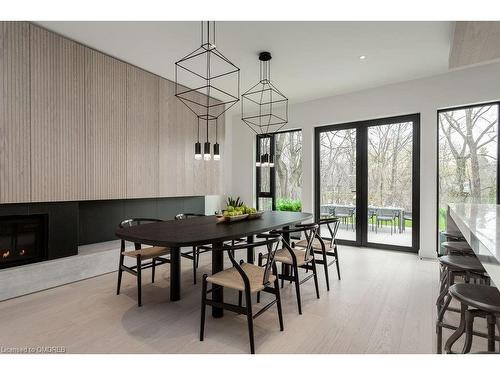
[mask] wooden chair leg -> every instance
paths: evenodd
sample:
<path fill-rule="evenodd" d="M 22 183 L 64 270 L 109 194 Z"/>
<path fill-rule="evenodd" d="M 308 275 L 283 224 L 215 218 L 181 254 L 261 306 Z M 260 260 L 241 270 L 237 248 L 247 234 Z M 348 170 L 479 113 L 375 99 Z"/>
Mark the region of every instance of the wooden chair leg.
<path fill-rule="evenodd" d="M 488 342 L 488 351 L 491 352 L 495 352 L 495 325 L 496 321 L 495 316 L 491 314 L 487 316 L 487 322 Z"/>
<path fill-rule="evenodd" d="M 279 282 L 277 277 L 274 283 L 274 287 L 276 295 L 277 305 L 278 314 L 280 329 L 280 331 L 283 331 L 284 329 L 283 319 L 281 301 L 279 286 Z"/>
<path fill-rule="evenodd" d="M 281 275 L 285 275 L 285 265 L 283 262 L 281 265 Z M 281 288 L 284 288 L 284 278 L 282 278 L 281 281 Z"/>
<path fill-rule="evenodd" d="M 262 267 L 262 253 L 259 253 L 258 256 L 258 266 L 261 267 Z M 260 303 L 260 292 L 257 292 L 257 303 Z"/>
<path fill-rule="evenodd" d="M 301 304 L 300 285 L 299 279 L 298 276 L 298 272 L 294 272 L 294 280 L 296 291 L 297 302 L 298 306 L 298 310 L 300 315 L 302 314 Z M 295 271 L 296 266 L 294 266 L 294 271 Z"/>
<path fill-rule="evenodd" d="M 450 336 L 445 344 L 445 352 L 449 354 L 452 353 L 452 347 L 455 342 L 462 336 L 465 331 L 465 313 L 467 309 L 467 305 L 461 303 L 461 312 L 460 323 L 455 332 Z"/>
<path fill-rule="evenodd" d="M 253 323 L 252 304 L 250 291 L 246 289 L 245 293 L 246 301 L 246 312 L 247 316 L 248 328 L 250 343 L 251 354 L 255 354 L 254 334 Z"/>
<path fill-rule="evenodd" d="M 316 292 L 317 298 L 318 299 L 320 298 L 319 291 L 319 286 L 317 274 L 317 269 L 315 260 L 314 257 L 312 261 L 313 273 L 313 277 L 315 285 Z"/>
<path fill-rule="evenodd" d="M 462 354 L 465 354 L 470 352 L 472 344 L 473 334 L 473 328 L 474 316 L 471 312 L 467 310 L 465 313 L 465 339 L 464 346 L 462 350 Z"/>
<path fill-rule="evenodd" d="M 119 267 L 118 272 L 117 289 L 117 293 L 115 294 L 119 295 L 120 293 L 122 277 L 123 270 L 122 269 L 123 264 L 124 260 L 124 256 L 121 254 L 120 253 Z"/>
<path fill-rule="evenodd" d="M 196 249 L 198 249 L 194 246 L 193 245 L 192 255 L 193 263 L 192 268 L 193 266 L 193 282 L 196 286 L 197 282 L 197 273 L 196 275 L 197 267 L 197 256 Z"/>
<path fill-rule="evenodd" d="M 322 249 L 323 263 L 323 265 L 325 273 L 325 277 L 327 289 L 328 292 L 330 289 L 329 283 L 328 264 L 328 260 L 325 249 Z"/>
<path fill-rule="evenodd" d="M 137 261 L 137 279 L 138 299 L 138 304 L 139 308 L 142 304 L 141 295 L 142 284 L 141 273 L 141 258 L 139 255 L 136 257 Z"/>
<path fill-rule="evenodd" d="M 335 261 L 337 270 L 338 280 L 341 280 L 340 270 L 339 259 L 337 246 L 336 244 L 334 245 Z"/>
<path fill-rule="evenodd" d="M 204 340 L 205 317 L 206 311 L 206 301 L 207 283 L 206 278 L 207 280 L 207 274 L 204 274 L 202 280 L 202 291 L 201 306 L 201 310 L 200 331 L 200 341 Z"/>
<path fill-rule="evenodd" d="M 154 283 L 155 279 L 155 267 L 156 259 L 154 258 L 152 258 L 152 283 Z"/>

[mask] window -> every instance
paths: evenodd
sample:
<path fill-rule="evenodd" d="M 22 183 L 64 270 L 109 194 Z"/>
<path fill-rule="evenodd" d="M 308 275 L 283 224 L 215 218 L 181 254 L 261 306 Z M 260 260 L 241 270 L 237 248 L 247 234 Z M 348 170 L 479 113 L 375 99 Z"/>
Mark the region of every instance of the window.
<path fill-rule="evenodd" d="M 256 166 L 257 188 L 257 209 L 264 210 L 301 211 L 302 207 L 301 198 L 302 176 L 302 132 L 299 130 L 287 131 L 261 136 L 257 136 L 257 155 L 262 155 L 268 153 L 275 156 L 272 161 L 274 163 L 274 167 L 262 166 Z"/>
<path fill-rule="evenodd" d="M 438 230 L 443 231 L 446 227 L 447 203 L 488 203 L 495 204 L 498 199 L 498 138 L 499 102 L 479 105 L 439 110 L 438 115 Z M 439 243 L 443 242 L 444 238 L 439 238 Z"/>

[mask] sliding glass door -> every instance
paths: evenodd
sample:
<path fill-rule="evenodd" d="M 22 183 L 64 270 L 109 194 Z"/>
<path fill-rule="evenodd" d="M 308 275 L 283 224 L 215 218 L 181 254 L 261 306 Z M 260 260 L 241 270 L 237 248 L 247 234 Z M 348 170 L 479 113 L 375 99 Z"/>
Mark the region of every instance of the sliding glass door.
<path fill-rule="evenodd" d="M 419 114 L 315 128 L 315 214 L 317 218 L 326 217 L 337 217 L 341 221 L 337 239 L 346 244 L 418 252 L 419 216 Z"/>
<path fill-rule="evenodd" d="M 448 203 L 485 203 L 494 204 L 499 201 L 498 155 L 499 151 L 498 130 L 500 103 L 492 103 L 439 110 L 438 116 L 438 232 L 443 231 L 446 227 L 446 212 Z M 439 244 L 446 239 L 438 236 Z"/>
<path fill-rule="evenodd" d="M 319 215 L 322 217 L 336 216 L 342 221 L 338 231 L 338 238 L 343 240 L 356 241 L 356 162 L 357 132 L 356 128 L 347 128 L 345 129 L 324 131 L 319 134 L 319 167 L 320 171 L 319 208 Z"/>

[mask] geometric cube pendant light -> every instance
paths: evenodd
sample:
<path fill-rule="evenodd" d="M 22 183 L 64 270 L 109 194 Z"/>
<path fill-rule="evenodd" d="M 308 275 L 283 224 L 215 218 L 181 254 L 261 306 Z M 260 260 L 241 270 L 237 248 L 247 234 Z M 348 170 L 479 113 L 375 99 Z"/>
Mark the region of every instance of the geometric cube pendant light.
<path fill-rule="evenodd" d="M 210 145 L 208 137 L 209 124 L 213 124 L 217 135 L 217 119 L 230 108 L 239 101 L 240 87 L 240 69 L 222 54 L 216 47 L 215 21 L 201 22 L 201 46 L 175 63 L 175 96 L 188 107 L 191 112 L 198 118 L 198 139 L 195 145 L 195 159 L 201 159 L 201 145 L 199 141 L 200 121 L 206 125 L 206 141 L 203 148 L 203 160 L 211 160 Z M 220 160 L 220 148 L 216 138 L 214 146 L 214 160 Z"/>
<path fill-rule="evenodd" d="M 241 106 L 242 116 L 242 121 L 246 123 L 256 134 L 267 134 L 279 131 L 288 121 L 288 100 L 285 96 L 271 81 L 270 63 L 271 55 L 268 51 L 259 53 L 260 67 L 260 78 L 259 82 L 246 91 L 242 96 Z"/>

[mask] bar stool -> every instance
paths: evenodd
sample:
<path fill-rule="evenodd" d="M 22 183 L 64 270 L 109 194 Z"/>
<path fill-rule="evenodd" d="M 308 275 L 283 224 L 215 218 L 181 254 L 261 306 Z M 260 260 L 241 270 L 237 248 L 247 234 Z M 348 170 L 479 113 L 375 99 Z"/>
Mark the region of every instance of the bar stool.
<path fill-rule="evenodd" d="M 472 249 L 469 244 L 465 241 L 448 241 L 441 243 L 441 245 L 446 251 L 446 255 L 455 254 L 468 255 L 472 255 L 474 254 Z"/>
<path fill-rule="evenodd" d="M 460 323 L 456 330 L 447 341 L 445 345 L 445 349 L 446 353 L 452 353 L 452 346 L 465 332 L 465 342 L 461 352 L 462 354 L 470 352 L 473 336 L 485 336 L 473 331 L 474 318 L 479 317 L 486 318 L 487 322 L 487 332 L 486 337 L 488 341 L 488 352 L 495 352 L 495 326 L 498 326 L 497 318 L 500 316 L 500 291 L 495 287 L 484 285 L 462 284 L 454 284 L 449 289 L 449 295 L 459 302 L 461 315 Z"/>
<path fill-rule="evenodd" d="M 440 293 L 437 299 L 436 304 L 438 316 L 436 323 L 437 345 L 437 353 L 442 353 L 442 327 L 455 329 L 456 327 L 443 323 L 444 314 L 448 311 L 460 312 L 457 310 L 449 307 L 452 298 L 448 292 L 450 287 L 455 284 L 455 278 L 459 276 L 463 277 L 466 283 L 469 283 L 471 279 L 477 280 L 478 279 L 487 283 L 490 281 L 485 272 L 484 268 L 476 257 L 460 255 L 446 255 L 438 258 L 441 268 L 441 278 Z"/>
<path fill-rule="evenodd" d="M 465 237 L 459 232 L 450 232 L 444 231 L 439 233 L 445 237 L 449 240 L 454 241 L 465 241 Z"/>

